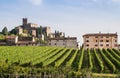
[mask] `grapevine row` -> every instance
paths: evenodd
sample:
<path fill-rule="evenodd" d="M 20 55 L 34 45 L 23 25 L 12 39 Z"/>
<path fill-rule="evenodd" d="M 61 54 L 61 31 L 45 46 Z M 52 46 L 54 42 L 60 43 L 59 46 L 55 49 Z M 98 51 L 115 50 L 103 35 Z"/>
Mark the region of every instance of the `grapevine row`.
<path fill-rule="evenodd" d="M 119 55 L 115 53 L 116 52 L 111 49 L 108 49 L 108 50 L 113 56 L 114 57 L 120 61 L 120 56 Z"/>
<path fill-rule="evenodd" d="M 113 52 L 114 50 L 120 57 L 120 51 L 118 50 L 113 48 Z"/>
<path fill-rule="evenodd" d="M 105 49 L 103 49 L 106 54 L 108 55 L 109 59 L 111 59 L 112 62 L 119 68 L 120 68 L 120 61 L 119 61 L 110 54 L 110 52 L 109 52 Z"/>
<path fill-rule="evenodd" d="M 115 72 L 116 71 L 116 67 L 115 66 L 105 55 L 102 50 L 99 49 L 100 54 L 101 53 L 103 60 L 104 58 L 104 62 L 106 62 L 106 63 L 110 70 L 111 68 L 112 72 Z"/>
<path fill-rule="evenodd" d="M 58 58 L 65 52 L 66 52 L 67 49 L 66 48 L 51 58 L 46 60 L 46 61 L 43 62 L 43 66 L 46 66 L 53 62 Z"/>
<path fill-rule="evenodd" d="M 100 66 L 101 72 L 104 70 L 104 66 L 102 61 L 100 59 L 95 49 L 94 48 L 95 57 L 96 57 L 98 62 Z"/>
<path fill-rule="evenodd" d="M 55 62 L 55 67 L 59 67 L 65 59 L 69 56 L 73 49 L 71 48 L 64 56 Z"/>
<path fill-rule="evenodd" d="M 92 60 L 90 52 L 90 49 L 88 49 L 88 53 L 89 59 L 89 68 L 91 71 L 93 67 Z"/>
<path fill-rule="evenodd" d="M 74 60 L 78 52 L 78 49 L 77 49 L 74 54 L 71 58 L 66 64 L 67 67 L 71 67 Z"/>
<path fill-rule="evenodd" d="M 36 64 L 42 62 L 51 57 L 61 50 L 63 49 L 61 48 L 57 49 L 58 50 L 54 49 L 50 50 L 47 52 L 43 54 L 45 55 L 41 55 L 41 57 L 35 61 L 33 61 L 35 65 Z"/>
<path fill-rule="evenodd" d="M 84 48 L 82 48 L 81 54 L 78 66 L 78 70 L 80 70 L 82 66 L 84 53 Z"/>

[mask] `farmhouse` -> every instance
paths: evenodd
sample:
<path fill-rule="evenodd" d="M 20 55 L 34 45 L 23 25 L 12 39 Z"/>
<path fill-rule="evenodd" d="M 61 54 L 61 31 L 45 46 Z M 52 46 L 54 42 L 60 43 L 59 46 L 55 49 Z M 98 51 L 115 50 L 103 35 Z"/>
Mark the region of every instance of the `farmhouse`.
<path fill-rule="evenodd" d="M 3 40 L 0 41 L 0 45 L 36 45 L 37 44 L 35 40 L 35 37 L 22 37 L 18 36 L 20 37 L 16 36 L 6 36 L 6 38 L 7 39 Z"/>
<path fill-rule="evenodd" d="M 15 45 L 36 45 L 37 44 L 35 40 L 35 37 L 18 37 L 17 35 L 18 39 L 17 37 Z"/>
<path fill-rule="evenodd" d="M 117 48 L 118 41 L 118 37 L 117 33 L 104 33 L 98 32 L 100 33 L 94 33 L 84 34 L 83 37 L 83 43 L 84 41 L 83 45 L 85 49 L 90 48 L 88 49 L 95 48 L 102 48 L 100 49 L 104 48 L 108 49 L 106 48 Z"/>

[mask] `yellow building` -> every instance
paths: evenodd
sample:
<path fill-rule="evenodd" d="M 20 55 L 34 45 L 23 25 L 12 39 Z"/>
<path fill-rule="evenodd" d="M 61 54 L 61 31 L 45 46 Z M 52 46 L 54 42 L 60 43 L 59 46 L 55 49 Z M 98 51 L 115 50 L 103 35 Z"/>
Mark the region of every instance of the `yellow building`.
<path fill-rule="evenodd" d="M 100 49 L 104 48 L 108 49 L 106 48 L 117 48 L 118 41 L 118 37 L 117 33 L 103 33 L 99 32 L 101 33 L 93 33 L 89 34 L 91 33 L 87 34 L 84 34 L 83 37 L 83 41 L 84 41 L 83 45 L 85 49 L 90 48 L 88 49 L 95 48 L 100 48 Z"/>

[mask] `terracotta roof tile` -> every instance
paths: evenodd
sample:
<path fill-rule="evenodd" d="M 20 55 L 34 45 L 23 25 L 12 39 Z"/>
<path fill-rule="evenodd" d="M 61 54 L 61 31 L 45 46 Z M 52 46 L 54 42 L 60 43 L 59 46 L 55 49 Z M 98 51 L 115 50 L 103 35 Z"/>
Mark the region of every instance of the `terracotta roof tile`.
<path fill-rule="evenodd" d="M 87 34 L 84 34 L 83 37 L 86 36 L 118 36 L 117 33 L 91 33 Z"/>

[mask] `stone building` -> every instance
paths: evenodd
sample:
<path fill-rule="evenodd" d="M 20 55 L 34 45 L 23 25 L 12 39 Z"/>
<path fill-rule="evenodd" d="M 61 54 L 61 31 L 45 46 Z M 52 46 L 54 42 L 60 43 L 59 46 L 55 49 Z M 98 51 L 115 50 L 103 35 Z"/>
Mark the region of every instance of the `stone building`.
<path fill-rule="evenodd" d="M 15 45 L 18 41 L 18 36 L 6 36 L 6 41 L 7 45 Z"/>
<path fill-rule="evenodd" d="M 77 38 L 75 37 L 67 37 L 63 38 L 50 38 L 48 42 L 49 45 L 52 46 L 66 47 L 71 48 L 77 48 Z"/>
<path fill-rule="evenodd" d="M 6 41 L 5 39 L 4 44 L 0 44 L 1 45 L 36 45 L 37 44 L 35 40 L 35 37 L 25 37 L 11 36 L 6 36 Z M 2 41 L 2 43 L 3 43 L 3 42 Z"/>
<path fill-rule="evenodd" d="M 59 32 L 57 33 L 53 33 L 49 34 L 49 38 L 61 38 L 65 37 L 65 33 L 63 32 Z"/>
<path fill-rule="evenodd" d="M 45 32 L 47 36 L 49 36 L 51 32 L 51 28 L 48 26 L 44 27 L 42 27 L 42 32 L 44 33 Z"/>
<path fill-rule="evenodd" d="M 28 22 L 27 18 L 23 18 L 22 22 L 23 24 L 15 28 L 17 30 L 17 34 L 25 36 L 29 36 L 29 35 L 37 37 L 42 37 L 39 35 L 43 35 L 38 33 L 40 28 L 41 27 L 37 25 L 39 24 L 32 23 L 28 23 Z M 51 31 L 50 27 L 46 26 L 47 27 L 42 27 L 42 32 L 45 33 L 46 33 L 47 37 L 51 32 Z"/>
<path fill-rule="evenodd" d="M 38 24 L 30 23 L 27 22 L 27 18 L 23 18 L 23 24 L 17 27 L 16 27 L 18 35 L 19 34 L 21 34 L 25 36 L 32 35 L 32 36 L 36 36 L 37 32 L 36 34 L 36 29 L 38 28 Z"/>
<path fill-rule="evenodd" d="M 38 43 L 35 41 L 35 37 L 19 37 L 17 36 L 15 45 L 36 45 Z"/>
<path fill-rule="evenodd" d="M 86 34 L 83 35 L 83 41 L 84 41 L 83 45 L 85 49 L 90 48 L 88 49 L 95 48 L 100 48 L 100 49 L 104 48 L 108 49 L 106 48 L 117 48 L 118 41 L 118 37 L 117 33 L 100 33 L 102 32 L 98 33 Z"/>

